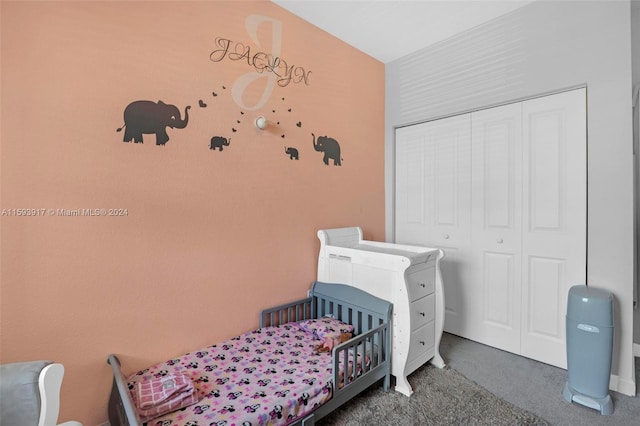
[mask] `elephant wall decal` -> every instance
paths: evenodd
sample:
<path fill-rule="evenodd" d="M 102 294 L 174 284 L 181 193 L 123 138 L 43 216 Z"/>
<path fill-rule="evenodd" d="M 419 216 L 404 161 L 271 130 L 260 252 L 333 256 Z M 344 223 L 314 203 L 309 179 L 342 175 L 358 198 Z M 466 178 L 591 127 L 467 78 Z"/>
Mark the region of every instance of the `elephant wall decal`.
<path fill-rule="evenodd" d="M 329 164 L 329 159 L 333 159 L 333 164 L 339 166 L 341 165 L 341 152 L 339 143 L 335 139 L 325 136 L 318 136 L 317 141 L 315 136 L 312 132 L 313 140 L 313 146 L 315 151 L 324 152 L 323 162 L 327 165 Z"/>
<path fill-rule="evenodd" d="M 230 138 L 228 139 L 224 137 L 220 136 L 214 136 L 211 138 L 210 145 L 210 149 L 214 151 L 217 147 L 221 151 L 222 151 L 224 146 L 229 146 L 230 142 Z"/>
<path fill-rule="evenodd" d="M 285 145 L 285 153 L 290 156 L 288 157 L 291 159 L 299 160 L 299 153 L 297 149 L 293 147 L 286 147 Z"/>
<path fill-rule="evenodd" d="M 124 110 L 124 125 L 116 130 L 120 132 L 124 127 L 125 131 L 123 141 L 128 142 L 143 143 L 143 134 L 156 134 L 156 145 L 165 145 L 169 138 L 165 128 L 167 127 L 182 129 L 187 126 L 189 118 L 188 111 L 191 107 L 187 106 L 184 113 L 184 118 L 181 118 L 179 109 L 174 105 L 166 104 L 160 100 L 156 102 L 145 100 L 131 102 Z"/>

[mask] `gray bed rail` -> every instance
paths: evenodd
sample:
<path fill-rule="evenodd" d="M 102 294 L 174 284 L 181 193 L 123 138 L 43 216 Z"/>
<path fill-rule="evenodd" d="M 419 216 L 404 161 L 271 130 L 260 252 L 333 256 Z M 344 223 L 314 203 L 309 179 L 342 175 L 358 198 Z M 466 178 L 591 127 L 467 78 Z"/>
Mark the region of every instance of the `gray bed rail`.
<path fill-rule="evenodd" d="M 391 360 L 391 332 L 390 325 L 393 305 L 359 289 L 347 285 L 316 282 L 312 287 L 307 298 L 263 310 L 260 316 L 260 327 L 280 325 L 289 322 L 322 317 L 329 315 L 354 326 L 355 337 L 333 348 L 332 353 L 333 379 L 333 395 L 331 399 L 304 418 L 293 424 L 310 426 L 333 411 L 370 386 L 382 380 L 384 389 L 388 391 L 390 384 Z M 112 426 L 141 426 L 142 423 L 137 413 L 118 359 L 115 355 L 110 354 L 107 361 L 113 372 L 113 385 L 109 402 L 109 419 Z M 345 368 L 341 377 L 339 368 L 340 360 L 345 366 L 351 364 L 352 368 Z"/>
<path fill-rule="evenodd" d="M 260 328 L 281 325 L 290 322 L 294 322 L 301 321 L 313 318 L 312 313 L 312 297 L 307 298 L 266 309 L 261 312 L 259 324 Z"/>
<path fill-rule="evenodd" d="M 106 362 L 111 366 L 113 375 L 113 381 L 108 408 L 109 419 L 111 426 L 121 425 L 124 426 L 134 426 L 143 425 L 137 412 L 129 391 L 126 379 L 122 373 L 120 362 L 116 355 L 110 354 Z"/>

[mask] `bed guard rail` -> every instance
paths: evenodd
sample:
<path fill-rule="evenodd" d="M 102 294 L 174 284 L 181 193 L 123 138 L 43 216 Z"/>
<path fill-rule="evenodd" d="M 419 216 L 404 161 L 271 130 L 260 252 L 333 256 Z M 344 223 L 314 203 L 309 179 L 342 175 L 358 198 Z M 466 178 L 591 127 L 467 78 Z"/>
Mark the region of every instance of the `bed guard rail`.
<path fill-rule="evenodd" d="M 312 298 L 310 297 L 262 310 L 260 317 L 260 328 L 270 326 L 276 326 L 284 324 L 288 322 L 294 322 L 306 320 L 312 318 Z"/>
<path fill-rule="evenodd" d="M 120 397 L 120 395 L 128 395 L 129 392 L 125 377 L 122 374 L 120 361 L 114 354 L 110 354 L 106 362 L 111 366 L 113 374 L 113 384 L 110 397 L 109 410 L 109 418 L 111 425 L 132 426 L 142 425 L 142 422 L 130 398 L 125 399 Z"/>
<path fill-rule="evenodd" d="M 389 324 L 383 323 L 377 327 L 338 345 L 333 349 L 332 353 L 334 381 L 334 396 L 347 391 L 349 385 L 357 379 L 362 380 L 366 375 L 375 370 L 379 365 L 390 370 L 390 365 Z M 342 378 L 339 377 L 340 373 L 339 365 L 341 361 L 344 365 Z M 389 388 L 389 384 L 385 379 L 384 388 L 385 392 Z"/>

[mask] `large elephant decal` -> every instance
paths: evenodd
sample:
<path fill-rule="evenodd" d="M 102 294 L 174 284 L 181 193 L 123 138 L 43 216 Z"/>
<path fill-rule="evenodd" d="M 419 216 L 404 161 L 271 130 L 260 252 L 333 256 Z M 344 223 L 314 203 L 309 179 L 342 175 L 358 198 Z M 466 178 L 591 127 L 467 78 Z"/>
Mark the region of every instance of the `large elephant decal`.
<path fill-rule="evenodd" d="M 165 128 L 168 127 L 182 129 L 187 126 L 189 117 L 188 110 L 192 107 L 186 106 L 183 120 L 178 109 L 175 105 L 166 104 L 160 100 L 156 102 L 145 100 L 131 102 L 124 110 L 124 126 L 116 130 L 119 132 L 125 127 L 123 142 L 128 142 L 143 143 L 143 134 L 156 134 L 156 145 L 165 145 L 169 138 Z"/>
<path fill-rule="evenodd" d="M 316 151 L 320 151 L 324 152 L 324 156 L 323 160 L 324 164 L 329 165 L 329 159 L 333 159 L 333 164 L 340 166 L 341 164 L 341 155 L 340 146 L 338 142 L 334 139 L 326 136 L 318 136 L 317 141 L 315 136 L 312 132 L 313 140 L 313 146 Z"/>

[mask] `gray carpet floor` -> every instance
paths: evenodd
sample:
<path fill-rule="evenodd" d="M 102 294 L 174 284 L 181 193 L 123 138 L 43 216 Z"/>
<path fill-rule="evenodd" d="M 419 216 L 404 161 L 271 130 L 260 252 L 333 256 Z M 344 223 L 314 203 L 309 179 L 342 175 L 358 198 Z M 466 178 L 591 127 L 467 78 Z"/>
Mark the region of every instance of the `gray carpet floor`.
<path fill-rule="evenodd" d="M 627 396 L 616 392 L 610 392 L 614 403 L 614 413 L 609 416 L 602 416 L 595 410 L 573 403 L 566 403 L 561 394 L 568 375 L 565 370 L 538 362 L 449 334 L 445 332 L 441 345 L 441 354 L 450 368 L 454 369 L 502 399 L 539 416 L 553 425 L 581 426 L 585 425 L 622 426 L 640 425 L 640 398 Z M 636 383 L 640 383 L 640 362 L 636 357 Z"/>
<path fill-rule="evenodd" d="M 640 425 L 640 398 L 627 396 L 611 391 L 615 412 L 609 416 L 601 416 L 597 411 L 578 404 L 565 402 L 561 394 L 568 373 L 564 370 L 445 333 L 441 345 L 441 353 L 448 366 L 444 369 L 438 369 L 428 364 L 421 367 L 409 376 L 409 381 L 414 389 L 414 395 L 410 398 L 393 391 L 384 393 L 381 386 L 375 385 L 358 396 L 327 417 L 316 423 L 320 426 L 348 426 L 371 425 L 379 426 L 476 425 L 506 426 L 511 425 L 556 425 L 579 426 L 587 425 L 624 426 Z M 640 362 L 636 361 L 637 373 L 640 377 Z"/>
<path fill-rule="evenodd" d="M 317 426 L 357 426 L 364 425 L 387 426 L 457 426 L 461 425 L 486 426 L 510 426 L 514 425 L 549 426 L 548 422 L 529 412 L 521 409 L 496 396 L 451 368 L 438 369 L 426 363 L 409 376 L 409 381 L 414 391 L 410 399 L 395 391 L 384 392 L 380 384 L 371 387 L 326 417 L 317 422 Z"/>

